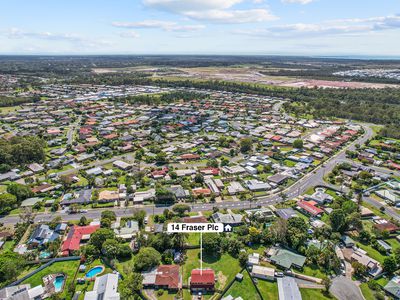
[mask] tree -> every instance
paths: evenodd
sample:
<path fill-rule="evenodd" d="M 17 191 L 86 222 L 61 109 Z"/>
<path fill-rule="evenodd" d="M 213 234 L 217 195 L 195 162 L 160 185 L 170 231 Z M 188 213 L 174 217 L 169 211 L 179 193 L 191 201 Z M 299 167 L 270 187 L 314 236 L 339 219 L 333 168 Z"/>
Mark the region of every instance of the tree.
<path fill-rule="evenodd" d="M 88 223 L 88 221 L 86 217 L 84 216 L 82 216 L 79 221 L 78 225 L 81 226 L 86 226 Z"/>
<path fill-rule="evenodd" d="M 334 210 L 333 210 L 329 217 L 333 231 L 340 232 L 344 232 L 346 223 L 344 211 L 340 209 L 336 209 Z"/>
<path fill-rule="evenodd" d="M 324 285 L 325 292 L 328 293 L 332 283 L 332 281 L 329 277 L 325 276 L 324 277 L 322 280 L 322 284 Z"/>
<path fill-rule="evenodd" d="M 111 219 L 109 220 L 114 221 L 116 220 L 116 216 L 115 212 L 106 210 L 101 213 L 101 219 Z"/>
<path fill-rule="evenodd" d="M 354 275 L 361 277 L 366 273 L 367 269 L 364 265 L 356 261 L 352 263 L 352 267 L 354 271 Z"/>
<path fill-rule="evenodd" d="M 203 251 L 208 254 L 210 255 L 214 255 L 218 256 L 220 254 L 221 248 L 220 242 L 220 238 L 219 234 L 213 233 L 206 233 L 204 234 L 203 235 Z"/>
<path fill-rule="evenodd" d="M 33 196 L 33 193 L 31 189 L 27 186 L 21 184 L 15 183 L 10 183 L 7 188 L 7 192 L 13 195 L 17 198 L 18 202 L 20 202 L 24 200 Z"/>
<path fill-rule="evenodd" d="M 177 204 L 173 206 L 172 210 L 176 213 L 181 217 L 185 215 L 186 212 L 190 212 L 190 210 L 191 210 L 189 205 L 183 204 Z"/>
<path fill-rule="evenodd" d="M 242 140 L 241 138 L 240 145 L 240 151 L 243 153 L 248 153 L 252 148 L 253 143 L 251 138 L 243 138 Z"/>
<path fill-rule="evenodd" d="M 293 147 L 297 149 L 302 149 L 303 147 L 303 140 L 299 139 L 296 139 L 293 143 Z"/>
<path fill-rule="evenodd" d="M 390 256 L 390 257 L 385 258 L 383 262 L 383 270 L 389 274 L 390 275 L 394 273 L 397 269 L 397 265 L 396 261 L 394 257 Z"/>
<path fill-rule="evenodd" d="M 2 284 L 6 284 L 16 279 L 18 276 L 22 271 L 25 265 L 25 259 L 21 256 L 16 253 L 12 252 L 5 252 L 7 253 L 3 253 L 0 257 L 0 281 Z"/>
<path fill-rule="evenodd" d="M 204 177 L 201 173 L 197 173 L 194 178 L 194 181 L 199 184 L 205 183 L 204 182 Z"/>
<path fill-rule="evenodd" d="M 137 221 L 140 228 L 144 226 L 144 220 L 146 216 L 146 212 L 142 210 L 138 210 L 140 211 L 136 211 L 133 216 L 134 220 L 136 220 Z"/>
<path fill-rule="evenodd" d="M 158 251 L 151 247 L 143 247 L 145 248 L 141 248 L 135 258 L 134 266 L 136 271 L 142 271 L 147 270 L 158 265 L 160 265 L 159 264 L 161 260 L 161 255 Z"/>
<path fill-rule="evenodd" d="M 114 259 L 118 256 L 119 252 L 119 243 L 114 239 L 106 239 L 102 245 L 102 254 L 106 256 L 107 258 Z"/>
<path fill-rule="evenodd" d="M 286 239 L 291 247 L 295 249 L 297 249 L 305 243 L 307 239 L 308 229 L 308 227 L 306 223 L 303 218 L 297 217 L 293 217 L 288 220 L 287 226 L 287 230 Z"/>
<path fill-rule="evenodd" d="M 15 207 L 17 203 L 17 199 L 15 195 L 8 193 L 3 193 L 5 194 L 0 194 L 0 214 L 8 213 L 10 211 Z"/>
<path fill-rule="evenodd" d="M 157 153 L 155 159 L 157 163 L 166 163 L 167 161 L 167 156 L 165 152 L 159 151 L 161 152 Z"/>
<path fill-rule="evenodd" d="M 111 229 L 105 228 L 101 228 L 91 234 L 90 238 L 89 243 L 94 246 L 100 251 L 102 248 L 103 243 L 108 239 L 113 239 L 115 238 L 115 234 L 114 233 Z"/>
<path fill-rule="evenodd" d="M 61 175 L 60 178 L 60 183 L 62 184 L 64 192 L 65 191 L 67 191 L 71 186 L 73 182 L 73 180 L 71 176 L 65 175 Z"/>
<path fill-rule="evenodd" d="M 82 252 L 87 259 L 92 259 L 99 256 L 100 252 L 99 249 L 94 246 L 94 245 L 89 244 L 80 249 L 83 251 Z"/>
<path fill-rule="evenodd" d="M 59 223 L 61 223 L 62 219 L 61 216 L 57 216 L 53 218 L 49 224 L 48 224 L 50 228 L 54 230 Z"/>
<path fill-rule="evenodd" d="M 141 291 L 143 287 L 142 283 L 143 281 L 143 276 L 139 273 L 134 272 L 130 272 L 124 279 L 121 283 L 119 289 L 121 293 L 121 299 L 130 299 L 131 296 L 135 293 L 137 293 Z"/>
<path fill-rule="evenodd" d="M 240 252 L 239 255 L 238 259 L 241 267 L 245 267 L 247 264 L 248 256 L 246 252 Z"/>

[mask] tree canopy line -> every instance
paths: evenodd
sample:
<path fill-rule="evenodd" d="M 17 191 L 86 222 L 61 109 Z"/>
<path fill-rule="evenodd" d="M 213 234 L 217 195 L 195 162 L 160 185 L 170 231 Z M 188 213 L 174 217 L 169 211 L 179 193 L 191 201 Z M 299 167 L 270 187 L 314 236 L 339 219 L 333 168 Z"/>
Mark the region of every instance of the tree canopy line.
<path fill-rule="evenodd" d="M 123 101 L 128 102 L 132 104 L 137 103 L 149 105 L 156 105 L 162 103 L 171 103 L 178 100 L 189 101 L 196 99 L 204 99 L 210 96 L 206 94 L 198 93 L 194 92 L 182 91 L 176 91 L 172 92 L 158 94 L 147 94 L 132 96 L 121 98 L 115 99 L 118 101 Z"/>
<path fill-rule="evenodd" d="M 44 161 L 45 157 L 45 142 L 41 139 L 37 137 L 33 136 L 16 136 L 9 139 L 0 139 L 0 168 L 6 170 L 8 166 L 16 166 L 29 163 L 36 162 L 40 162 Z"/>
<path fill-rule="evenodd" d="M 38 101 L 41 99 L 38 97 L 18 97 L 4 96 L 0 96 L 0 108 L 3 107 L 8 107 L 21 105 L 27 103 L 33 103 Z"/>

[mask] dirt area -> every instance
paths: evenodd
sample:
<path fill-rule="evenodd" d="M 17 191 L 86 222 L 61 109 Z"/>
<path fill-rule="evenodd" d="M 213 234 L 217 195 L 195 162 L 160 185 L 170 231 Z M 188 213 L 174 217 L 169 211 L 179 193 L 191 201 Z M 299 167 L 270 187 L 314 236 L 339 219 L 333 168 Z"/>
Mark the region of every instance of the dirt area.
<path fill-rule="evenodd" d="M 300 79 L 295 77 L 266 75 L 261 73 L 265 68 L 254 66 L 222 67 L 208 67 L 186 68 L 157 68 L 149 66 L 137 66 L 139 67 L 117 68 L 95 68 L 91 71 L 98 74 L 124 72 L 122 73 L 141 72 L 152 73 L 154 78 L 163 78 L 171 80 L 182 80 L 186 79 L 201 80 L 217 79 L 226 81 L 245 82 L 249 83 L 287 87 L 305 87 L 312 88 L 316 86 L 324 88 L 373 88 L 400 87 L 400 85 L 359 82 L 335 81 L 308 79 Z"/>

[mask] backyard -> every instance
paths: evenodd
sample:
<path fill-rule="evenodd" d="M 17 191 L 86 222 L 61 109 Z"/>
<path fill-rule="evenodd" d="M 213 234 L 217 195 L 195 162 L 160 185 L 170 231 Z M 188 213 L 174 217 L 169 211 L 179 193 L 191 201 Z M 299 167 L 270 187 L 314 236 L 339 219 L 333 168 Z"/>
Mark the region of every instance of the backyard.
<path fill-rule="evenodd" d="M 68 295 L 68 288 L 73 281 L 76 272 L 79 266 L 80 262 L 78 259 L 73 261 L 66 261 L 53 263 L 53 264 L 37 273 L 32 276 L 24 281 L 23 284 L 31 284 L 31 288 L 39 285 L 43 285 L 43 277 L 50 274 L 63 273 L 67 276 L 66 281 L 64 285 L 64 288 L 60 295 L 64 299 L 71 299 L 72 295 Z"/>

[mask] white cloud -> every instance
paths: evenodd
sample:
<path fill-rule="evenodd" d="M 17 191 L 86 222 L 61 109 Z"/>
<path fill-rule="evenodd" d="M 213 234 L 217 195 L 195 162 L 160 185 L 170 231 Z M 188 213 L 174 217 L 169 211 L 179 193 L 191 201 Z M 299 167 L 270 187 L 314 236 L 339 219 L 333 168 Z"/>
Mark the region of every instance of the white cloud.
<path fill-rule="evenodd" d="M 252 36 L 275 37 L 281 37 L 288 38 L 286 37 L 300 38 L 306 36 L 337 35 L 348 35 L 361 34 L 385 30 L 400 28 L 400 16 L 388 16 L 384 17 L 378 17 L 363 19 L 354 19 L 332 20 L 317 24 L 303 23 L 292 24 L 247 30 L 236 30 L 234 33 Z"/>
<path fill-rule="evenodd" d="M 187 12 L 185 15 L 193 19 L 213 22 L 220 23 L 247 23 L 269 21 L 278 19 L 267 10 L 263 9 L 252 9 L 250 10 L 215 10 L 192 12 Z"/>
<path fill-rule="evenodd" d="M 183 13 L 189 11 L 202 11 L 218 9 L 227 9 L 239 3 L 243 2 L 243 0 L 143 0 L 143 3 L 147 6 L 155 8 L 169 11 L 177 13 Z"/>
<path fill-rule="evenodd" d="M 293 4 L 291 3 L 301 4 L 303 5 L 308 4 L 314 1 L 315 0 L 280 0 L 284 3 L 289 3 Z"/>
<path fill-rule="evenodd" d="M 126 31 L 128 32 L 124 32 L 120 33 L 120 36 L 126 38 L 139 38 L 140 36 L 137 32 L 133 31 Z"/>
<path fill-rule="evenodd" d="M 140 29 L 159 28 L 166 31 L 181 31 L 185 32 L 192 31 L 197 31 L 205 28 L 205 26 L 203 25 L 180 25 L 174 22 L 163 21 L 159 20 L 143 20 L 145 21 L 135 22 L 114 22 L 111 24 L 115 27 L 124 28 L 136 28 Z"/>
<path fill-rule="evenodd" d="M 233 9 L 234 6 L 244 1 L 245 0 L 142 0 L 145 6 L 181 15 L 196 20 L 202 20 L 210 22 L 223 23 L 251 23 L 269 21 L 278 19 L 274 16 L 273 16 L 269 10 L 265 9 Z M 264 0 L 253 0 L 257 3 L 260 3 Z"/>
<path fill-rule="evenodd" d="M 31 31 L 27 31 L 17 28 L 12 28 L 0 32 L 0 35 L 4 36 L 10 39 L 28 39 L 43 40 L 63 42 L 68 42 L 72 44 L 77 45 L 88 47 L 109 46 L 112 44 L 109 41 L 100 39 L 96 39 L 96 40 L 83 37 L 76 34 L 64 33 L 40 32 Z"/>

